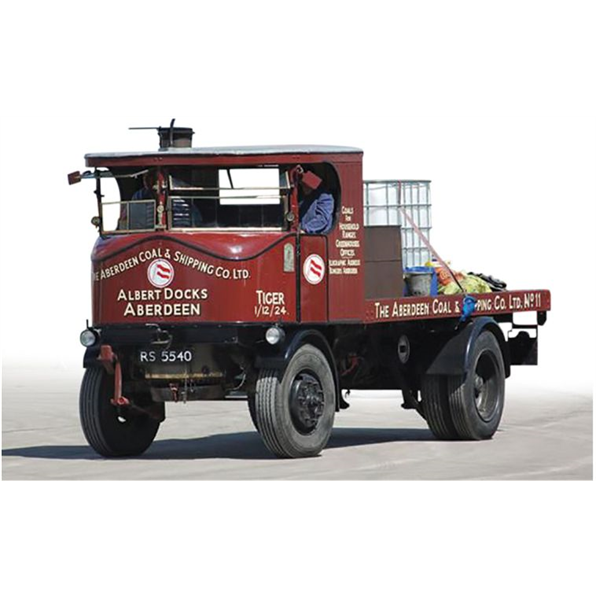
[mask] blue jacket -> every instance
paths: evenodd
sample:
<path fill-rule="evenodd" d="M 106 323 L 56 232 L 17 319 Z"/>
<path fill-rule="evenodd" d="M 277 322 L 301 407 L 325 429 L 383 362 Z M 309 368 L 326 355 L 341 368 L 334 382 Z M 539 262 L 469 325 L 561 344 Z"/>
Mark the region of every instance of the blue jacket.
<path fill-rule="evenodd" d="M 303 198 L 300 202 L 299 208 L 300 218 L 300 227 L 305 233 L 324 234 L 330 231 L 333 222 L 334 200 L 332 195 L 323 191 L 314 191 L 308 196 Z"/>

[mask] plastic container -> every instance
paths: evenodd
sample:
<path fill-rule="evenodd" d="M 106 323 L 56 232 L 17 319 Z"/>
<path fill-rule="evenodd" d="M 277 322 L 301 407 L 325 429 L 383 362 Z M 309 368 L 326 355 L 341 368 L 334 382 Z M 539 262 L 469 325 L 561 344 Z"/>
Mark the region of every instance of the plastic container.
<path fill-rule="evenodd" d="M 436 296 L 438 293 L 438 285 L 436 272 L 433 267 L 421 267 L 407 267 L 404 272 L 406 295 L 411 296 Z"/>
<path fill-rule="evenodd" d="M 431 257 L 429 250 L 415 231 L 411 223 L 402 213 L 402 207 L 425 237 L 430 240 L 431 227 L 431 197 L 429 181 L 403 180 L 369 180 L 364 182 L 364 226 L 401 226 L 402 256 L 403 267 L 412 267 L 423 266 Z"/>

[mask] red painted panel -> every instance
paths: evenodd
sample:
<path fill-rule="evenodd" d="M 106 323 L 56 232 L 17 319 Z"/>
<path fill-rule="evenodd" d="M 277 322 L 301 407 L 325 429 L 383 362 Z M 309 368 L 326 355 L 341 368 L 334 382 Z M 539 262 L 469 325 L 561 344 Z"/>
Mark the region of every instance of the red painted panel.
<path fill-rule="evenodd" d="M 461 317 L 463 295 L 456 295 L 429 297 L 416 297 L 398 298 L 394 300 L 383 299 L 366 301 L 366 312 L 365 321 L 368 323 L 446 318 L 457 318 Z M 551 293 L 547 290 L 523 290 L 473 295 L 477 300 L 476 308 L 472 316 L 508 314 L 515 312 L 542 312 L 551 310 Z"/>
<path fill-rule="evenodd" d="M 329 294 L 329 321 L 354 320 L 362 320 L 364 316 L 364 259 L 362 163 L 338 164 L 337 168 L 342 185 L 341 194 L 341 202 L 335 225 L 328 238 Z"/>
<path fill-rule="evenodd" d="M 132 246 L 151 240 L 167 239 L 186 244 L 191 248 L 195 248 L 202 252 L 226 259 L 238 261 L 255 258 L 275 244 L 291 236 L 291 234 L 278 232 L 264 231 L 222 231 L 214 232 L 207 229 L 199 232 L 169 232 L 162 234 L 153 232 L 140 234 L 115 236 L 97 240 L 92 256 L 92 260 L 104 259 L 117 252 Z"/>
<path fill-rule="evenodd" d="M 284 272 L 284 248 L 288 243 L 295 251 L 295 237 L 284 233 L 269 234 L 269 249 L 260 241 L 227 232 L 222 234 L 230 245 L 222 250 L 222 240 L 208 242 L 205 234 L 196 243 L 180 234 L 164 234 L 143 237 L 133 236 L 99 241 L 93 256 L 93 292 L 94 302 L 93 317 L 95 325 L 118 323 L 132 324 L 138 323 L 261 322 L 292 322 L 296 320 L 296 280 L 294 272 Z M 251 256 L 230 258 L 233 246 L 238 248 L 238 254 Z"/>
<path fill-rule="evenodd" d="M 301 256 L 300 270 L 299 270 L 301 290 L 301 322 L 305 323 L 320 322 L 328 322 L 327 305 L 328 268 L 327 263 L 326 238 L 322 236 L 314 236 L 303 234 L 300 237 L 301 246 L 300 250 Z"/>

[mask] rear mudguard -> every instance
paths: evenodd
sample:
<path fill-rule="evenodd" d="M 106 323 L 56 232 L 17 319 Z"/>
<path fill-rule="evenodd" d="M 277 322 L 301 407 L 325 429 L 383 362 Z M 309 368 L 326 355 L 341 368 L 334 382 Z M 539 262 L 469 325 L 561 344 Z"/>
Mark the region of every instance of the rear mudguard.
<path fill-rule="evenodd" d="M 499 343 L 503 357 L 506 377 L 510 376 L 511 365 L 508 346 L 502 331 L 496 321 L 490 317 L 479 317 L 472 320 L 464 327 L 446 341 L 440 349 L 426 370 L 426 374 L 433 375 L 465 375 L 469 369 L 472 350 L 475 342 L 482 332 L 486 330 L 494 334 Z"/>
<path fill-rule="evenodd" d="M 266 346 L 257 356 L 255 364 L 257 369 L 274 369 L 279 371 L 283 375 L 290 361 L 299 348 L 305 344 L 309 344 L 319 349 L 327 359 L 332 372 L 335 386 L 336 398 L 336 411 L 350 407 L 342 398 L 337 368 L 333 354 L 328 342 L 324 335 L 320 331 L 313 329 L 301 329 L 288 334 L 281 346 Z"/>

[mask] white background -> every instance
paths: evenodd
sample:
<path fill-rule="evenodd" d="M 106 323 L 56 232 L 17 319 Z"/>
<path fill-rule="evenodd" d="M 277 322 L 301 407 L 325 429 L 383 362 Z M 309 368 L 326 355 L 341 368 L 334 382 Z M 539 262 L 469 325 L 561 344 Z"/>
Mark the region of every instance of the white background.
<path fill-rule="evenodd" d="M 594 350 L 585 326 L 594 324 L 588 314 L 594 290 L 593 237 L 596 149 L 594 120 L 578 117 L 451 116 L 372 117 L 365 112 L 354 116 L 313 117 L 207 117 L 199 110 L 192 112 L 186 105 L 175 113 L 178 123 L 196 127 L 195 144 L 325 143 L 354 145 L 365 149 L 365 178 L 419 178 L 432 180 L 433 220 L 432 242 L 436 249 L 458 269 L 487 272 L 507 281 L 511 289 L 551 289 L 554 308 L 545 327 L 540 330 L 540 370 L 521 370 L 519 375 L 554 386 L 592 390 Z M 3 328 L 10 342 L 3 347 L 5 365 L 79 369 L 83 352 L 77 337 L 91 316 L 89 255 L 97 234 L 89 219 L 97 212 L 93 181 L 68 187 L 65 174 L 83 167 L 86 152 L 158 148 L 156 131 L 128 131 L 128 125 L 167 125 L 170 119 L 159 105 L 154 116 L 119 118 L 30 116 L 4 120 L 2 128 L 3 205 L 2 238 L 4 248 L 3 279 L 12 290 L 4 292 Z M 40 334 L 52 342 L 31 350 L 31 340 Z"/>

